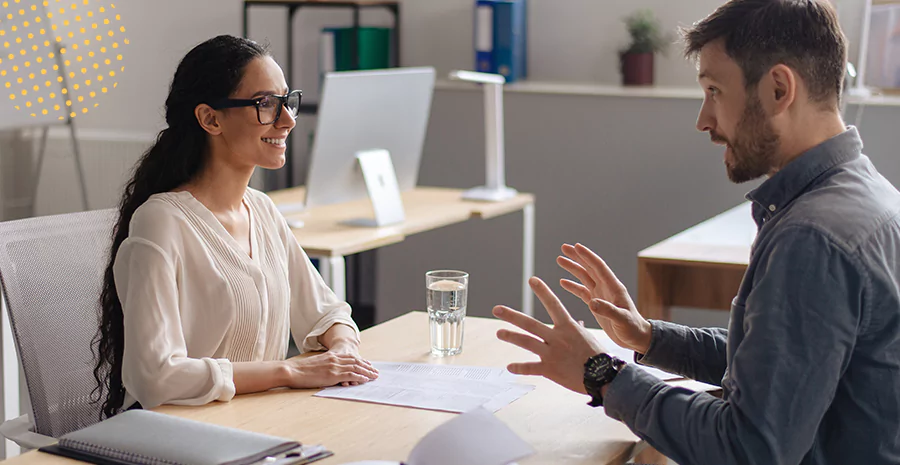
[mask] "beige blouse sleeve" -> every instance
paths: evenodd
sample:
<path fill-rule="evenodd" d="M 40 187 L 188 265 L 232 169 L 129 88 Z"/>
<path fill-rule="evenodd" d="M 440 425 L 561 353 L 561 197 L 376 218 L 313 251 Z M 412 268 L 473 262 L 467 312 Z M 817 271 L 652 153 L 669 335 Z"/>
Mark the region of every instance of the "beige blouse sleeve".
<path fill-rule="evenodd" d="M 351 308 L 349 304 L 339 299 L 327 285 L 295 238 L 286 221 L 266 194 L 259 193 L 268 205 L 268 209 L 284 242 L 288 257 L 289 277 L 291 297 L 290 311 L 291 319 L 291 331 L 297 346 L 302 352 L 321 350 L 326 349 L 317 339 L 335 324 L 344 324 L 354 329 L 358 341 L 360 331 L 351 316 Z"/>
<path fill-rule="evenodd" d="M 130 237 L 120 246 L 114 266 L 115 283 L 124 312 L 125 343 L 122 374 L 124 387 L 145 409 L 164 404 L 201 405 L 215 400 L 228 401 L 235 395 L 232 364 L 228 359 L 188 358 L 179 309 L 179 292 L 176 279 L 176 270 L 169 258 L 157 244 L 140 237 Z"/>
<path fill-rule="evenodd" d="M 352 318 L 349 304 L 337 298 L 333 291 L 328 287 L 294 237 L 291 234 L 288 240 L 289 277 L 291 285 L 291 330 L 297 347 L 303 352 L 326 349 L 317 339 L 335 324 L 344 324 L 354 329 L 358 341 L 359 339 L 359 330 Z"/>

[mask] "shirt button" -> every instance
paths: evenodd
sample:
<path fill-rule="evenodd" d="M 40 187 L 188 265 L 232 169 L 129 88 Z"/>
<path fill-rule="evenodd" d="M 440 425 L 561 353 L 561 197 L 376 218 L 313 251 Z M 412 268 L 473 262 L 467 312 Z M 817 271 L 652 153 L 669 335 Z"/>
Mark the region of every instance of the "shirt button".
<path fill-rule="evenodd" d="M 773 204 L 772 204 L 768 206 L 769 210 L 773 212 L 776 211 L 776 206 Z"/>

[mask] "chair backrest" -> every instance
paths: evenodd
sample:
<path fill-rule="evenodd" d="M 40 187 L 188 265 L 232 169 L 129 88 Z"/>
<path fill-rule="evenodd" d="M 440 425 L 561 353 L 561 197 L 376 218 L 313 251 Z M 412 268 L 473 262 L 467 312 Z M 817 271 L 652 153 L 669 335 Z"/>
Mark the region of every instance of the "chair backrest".
<path fill-rule="evenodd" d="M 98 310 L 105 266 L 108 260 L 116 211 L 110 209 L 87 212 L 40 217 L 0 223 L 0 279 L 20 360 L 23 366 L 32 408 L 32 419 L 37 433 L 57 438 L 61 435 L 98 422 L 99 406 L 91 403 L 91 394 L 96 385 L 93 375 L 94 359 L 90 344 L 98 328 Z"/>

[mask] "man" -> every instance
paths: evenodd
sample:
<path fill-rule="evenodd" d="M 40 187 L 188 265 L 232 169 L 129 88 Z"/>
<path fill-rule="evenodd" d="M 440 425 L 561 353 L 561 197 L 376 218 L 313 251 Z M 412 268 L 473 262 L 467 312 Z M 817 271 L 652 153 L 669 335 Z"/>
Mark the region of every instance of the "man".
<path fill-rule="evenodd" d="M 551 327 L 506 307 L 495 307 L 494 314 L 531 334 L 501 330 L 497 337 L 536 353 L 541 361 L 510 364 L 510 372 L 529 375 L 542 375 L 570 389 L 591 395 L 591 406 L 603 405 L 608 415 L 623 422 L 660 452 L 683 464 L 900 464 L 900 195 L 861 152 L 862 143 L 855 128 L 845 128 L 838 109 L 847 52 L 834 10 L 826 0 L 731 0 L 685 33 L 686 55 L 698 61 L 699 81 L 706 92 L 696 126 L 725 148 L 724 159 L 729 179 L 738 183 L 765 176 L 769 179 L 747 195 L 758 230 L 747 272 L 734 300 L 729 329 L 696 329 L 641 317 L 624 287 L 600 258 L 583 246 L 564 245 L 558 263 L 581 282 L 561 280 L 562 287 L 582 299 L 615 342 L 636 352 L 635 361 L 619 361 L 603 353 L 603 348 L 567 312 L 549 288 L 535 277 L 530 284 L 554 321 Z M 633 365 L 637 361 L 723 387 L 723 398 L 666 385 Z"/>

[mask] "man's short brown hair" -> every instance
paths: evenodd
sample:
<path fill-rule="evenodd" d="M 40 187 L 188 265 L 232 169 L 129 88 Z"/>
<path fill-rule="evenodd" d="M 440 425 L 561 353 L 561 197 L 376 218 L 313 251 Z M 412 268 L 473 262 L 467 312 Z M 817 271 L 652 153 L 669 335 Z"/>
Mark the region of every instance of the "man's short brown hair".
<path fill-rule="evenodd" d="M 835 10 L 827 0 L 731 0 L 720 7 L 705 19 L 682 31 L 685 44 L 685 57 L 695 59 L 702 48 L 709 43 L 721 39 L 726 52 L 742 69 L 746 87 L 750 89 L 756 86 L 764 74 L 777 64 L 783 64 L 796 71 L 807 85 L 810 99 L 831 109 L 838 109 L 843 84 L 846 59 L 846 40 L 840 28 Z"/>

